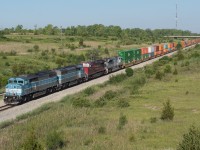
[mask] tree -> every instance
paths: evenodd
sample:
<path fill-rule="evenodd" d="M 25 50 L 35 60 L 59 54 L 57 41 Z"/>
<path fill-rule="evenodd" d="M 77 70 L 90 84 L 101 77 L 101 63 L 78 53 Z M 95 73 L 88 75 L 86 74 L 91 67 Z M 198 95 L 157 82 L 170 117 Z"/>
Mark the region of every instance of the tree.
<path fill-rule="evenodd" d="M 15 32 L 18 33 L 22 33 L 23 25 L 17 25 L 15 29 Z"/>
<path fill-rule="evenodd" d="M 169 99 L 167 102 L 163 104 L 164 106 L 162 111 L 161 118 L 163 120 L 173 120 L 174 116 L 174 108 L 171 106 L 170 101 Z"/>
<path fill-rule="evenodd" d="M 200 130 L 194 126 L 191 126 L 189 129 L 188 133 L 187 133 L 183 135 L 183 139 L 179 144 L 179 145 L 177 149 L 180 150 L 199 150 L 200 148 Z"/>

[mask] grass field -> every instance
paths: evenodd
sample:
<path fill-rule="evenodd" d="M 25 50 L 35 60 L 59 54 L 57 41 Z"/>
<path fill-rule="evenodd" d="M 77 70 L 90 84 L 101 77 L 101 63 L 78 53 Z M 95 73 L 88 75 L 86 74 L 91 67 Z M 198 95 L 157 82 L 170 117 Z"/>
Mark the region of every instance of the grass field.
<path fill-rule="evenodd" d="M 15 121 L 2 123 L 0 126 L 0 149 L 20 149 L 22 145 L 27 144 L 27 139 L 37 140 L 44 148 L 48 147 L 48 139 L 49 133 L 55 131 L 60 135 L 64 145 L 61 149 L 119 149 L 136 149 L 140 150 L 163 149 L 176 149 L 182 138 L 183 134 L 187 132 L 188 128 L 192 125 L 199 127 L 200 121 L 200 106 L 199 99 L 200 95 L 199 91 L 200 87 L 200 56 L 199 49 L 194 49 L 184 53 L 185 58 L 179 61 L 177 56 L 167 61 L 160 61 L 142 69 L 134 70 L 134 77 L 126 77 L 122 74 L 120 78 L 111 80 L 103 84 L 89 88 L 77 94 L 66 97 L 60 102 L 47 104 L 30 113 L 19 116 Z M 162 121 L 160 118 L 164 102 L 169 100 L 174 108 L 175 114 L 173 121 Z M 147 69 L 163 72 L 167 65 L 171 65 L 171 73 L 165 73 L 161 80 L 155 79 L 155 73 L 148 74 Z M 125 116 L 125 120 L 124 124 L 120 126 L 119 120 L 120 116 Z M 178 75 L 173 74 L 175 67 L 178 71 Z M 30 137 L 30 133 L 35 135 Z"/>

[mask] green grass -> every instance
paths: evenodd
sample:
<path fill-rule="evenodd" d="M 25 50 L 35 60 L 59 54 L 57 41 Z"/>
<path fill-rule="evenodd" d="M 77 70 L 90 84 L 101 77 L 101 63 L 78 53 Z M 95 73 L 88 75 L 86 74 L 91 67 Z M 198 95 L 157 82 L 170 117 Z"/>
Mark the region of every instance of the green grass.
<path fill-rule="evenodd" d="M 163 71 L 169 63 L 174 71 L 176 67 L 179 74 L 167 73 L 161 80 L 155 79 L 155 71 L 146 77 L 143 69 L 134 70 L 134 77 L 126 77 L 126 79 L 117 83 L 111 79 L 113 84 L 106 83 L 89 88 L 77 94 L 65 97 L 60 103 L 51 103 L 43 106 L 32 112 L 19 116 L 13 123 L 4 123 L 0 131 L 0 149 L 8 149 L 12 150 L 16 149 L 22 145 L 30 131 L 33 127 L 37 137 L 43 147 L 47 147 L 45 143 L 46 136 L 52 131 L 61 132 L 65 144 L 63 149 L 120 149 L 137 149 L 141 150 L 152 149 L 176 149 L 178 144 L 182 141 L 182 134 L 186 133 L 189 127 L 194 124 L 199 126 L 200 122 L 200 106 L 199 99 L 200 95 L 199 91 L 200 85 L 200 57 L 195 57 L 191 54 L 198 50 L 193 50 L 188 52 L 184 52 L 185 60 L 178 61 L 178 65 L 174 66 L 175 57 L 166 64 L 158 64 L 154 65 L 154 69 Z M 169 99 L 175 111 L 175 115 L 173 121 L 163 121 L 160 119 L 163 105 Z M 122 114 L 126 117 L 127 121 L 119 131 L 119 119 Z M 100 107 L 95 107 L 95 102 L 102 98 L 106 103 Z M 127 102 L 125 107 L 119 107 L 119 101 Z M 188 60 L 190 65 L 182 65 Z M 78 104 L 73 102 L 79 99 Z"/>

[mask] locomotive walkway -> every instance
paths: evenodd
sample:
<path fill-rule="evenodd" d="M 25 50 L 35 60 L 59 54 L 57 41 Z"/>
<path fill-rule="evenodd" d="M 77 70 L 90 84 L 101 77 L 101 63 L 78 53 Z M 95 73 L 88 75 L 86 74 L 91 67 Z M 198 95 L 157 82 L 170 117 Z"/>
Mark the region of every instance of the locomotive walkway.
<path fill-rule="evenodd" d="M 1 122 L 14 119 L 18 116 L 28 112 L 32 111 L 46 103 L 59 101 L 64 97 L 81 91 L 93 85 L 98 84 L 104 83 L 105 81 L 109 80 L 109 76 L 114 75 L 115 75 L 126 72 L 125 71 L 125 69 L 112 73 L 98 78 L 94 80 L 89 81 L 85 83 L 80 84 L 58 92 L 52 94 L 38 99 L 37 100 L 33 100 L 27 103 L 10 108 L 0 112 L 0 122 Z M 141 68 L 148 64 L 150 64 L 163 57 L 163 56 L 161 56 L 156 58 L 139 64 L 131 67 L 132 69 Z M 164 56 L 170 56 L 177 52 L 173 52 L 165 55 Z M 4 107 L 2 106 L 6 104 L 4 104 L 3 101 L 0 101 L 0 107 Z"/>

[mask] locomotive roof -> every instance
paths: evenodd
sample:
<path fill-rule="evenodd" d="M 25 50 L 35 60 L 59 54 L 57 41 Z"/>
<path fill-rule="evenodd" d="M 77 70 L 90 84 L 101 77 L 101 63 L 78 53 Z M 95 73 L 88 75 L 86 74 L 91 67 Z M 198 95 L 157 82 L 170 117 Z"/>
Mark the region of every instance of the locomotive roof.
<path fill-rule="evenodd" d="M 32 79 L 43 76 L 52 74 L 56 74 L 52 71 L 42 71 L 34 74 L 24 75 L 23 75 L 16 78 L 21 78 L 25 80 L 29 80 Z"/>
<path fill-rule="evenodd" d="M 70 70 L 74 69 L 79 68 L 83 65 L 80 64 L 78 65 L 73 65 L 60 68 L 54 69 L 57 70 Z"/>

